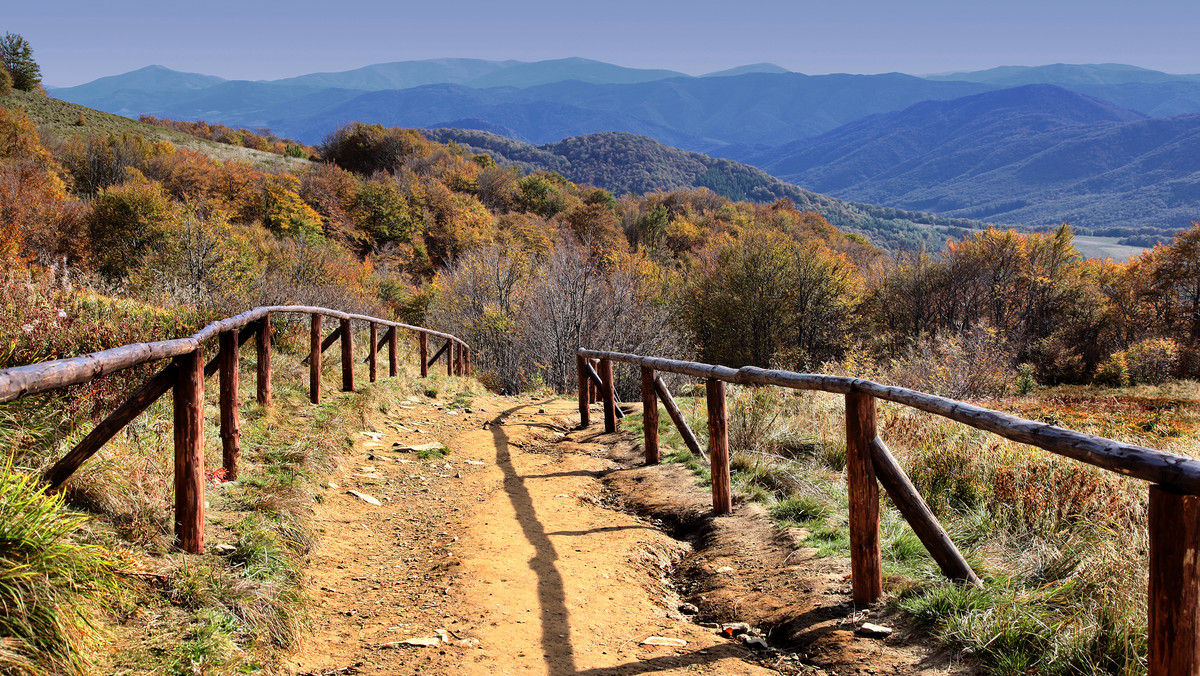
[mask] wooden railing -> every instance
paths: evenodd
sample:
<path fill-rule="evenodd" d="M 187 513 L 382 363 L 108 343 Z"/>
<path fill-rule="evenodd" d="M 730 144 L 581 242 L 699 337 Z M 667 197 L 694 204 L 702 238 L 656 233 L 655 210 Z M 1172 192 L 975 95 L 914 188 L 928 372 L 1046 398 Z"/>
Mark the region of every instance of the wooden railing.
<path fill-rule="evenodd" d="M 470 347 L 453 335 L 372 317 L 307 306 L 260 307 L 208 325 L 190 337 L 149 343 L 138 343 L 80 356 L 0 370 L 0 403 L 87 382 L 94 378 L 145 363 L 169 359 L 170 363 L 151 378 L 43 475 L 48 490 L 55 490 L 110 439 L 169 390 L 173 391 L 174 436 L 175 534 L 177 545 L 186 552 L 203 553 L 204 527 L 204 379 L 219 371 L 220 432 L 225 480 L 237 478 L 240 448 L 239 397 L 240 346 L 254 337 L 257 354 L 256 400 L 266 408 L 272 405 L 271 364 L 272 342 L 270 318 L 272 314 L 295 313 L 311 315 L 310 352 L 304 361 L 310 368 L 310 400 L 320 403 L 322 353 L 338 341 L 341 345 L 342 391 L 355 391 L 352 320 L 370 324 L 368 358 L 370 382 L 377 381 L 377 353 L 387 346 L 390 377 L 398 375 L 397 330 L 418 332 L 421 377 L 427 377 L 429 368 L 445 352 L 447 375 L 471 375 Z M 211 361 L 204 363 L 204 342 L 218 338 L 218 353 Z M 431 336 L 446 342 L 433 359 L 428 359 L 428 341 Z M 338 320 L 338 326 L 322 340 L 323 322 L 326 317 Z M 387 327 L 380 338 L 379 327 Z"/>
<path fill-rule="evenodd" d="M 741 369 L 620 353 L 580 349 L 577 353 L 581 424 L 590 424 L 591 387 L 600 387 L 606 433 L 616 431 L 617 411 L 612 365 L 615 361 L 640 366 L 646 463 L 658 463 L 658 401 L 660 397 L 689 447 L 698 454 L 700 449 L 657 371 L 705 378 L 714 512 L 721 515 L 732 511 L 725 384 L 768 385 L 845 395 L 847 468 L 852 594 L 856 604 L 867 605 L 883 597 L 880 543 L 878 480 L 948 578 L 979 586 L 980 582 L 876 432 L 876 399 L 899 403 L 1114 472 L 1149 482 L 1149 543 L 1150 565 L 1148 591 L 1149 672 L 1152 676 L 1200 674 L 1200 492 L 1200 460 L 1094 436 L 933 395 L 861 379 L 745 367 Z"/>

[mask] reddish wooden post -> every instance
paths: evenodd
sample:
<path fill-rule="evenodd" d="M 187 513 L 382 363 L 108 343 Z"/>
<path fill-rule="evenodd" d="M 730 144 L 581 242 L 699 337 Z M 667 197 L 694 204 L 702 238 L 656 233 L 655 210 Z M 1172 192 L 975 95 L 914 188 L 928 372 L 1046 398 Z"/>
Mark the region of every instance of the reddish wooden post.
<path fill-rule="evenodd" d="M 446 355 L 446 360 L 447 376 L 454 376 L 454 363 L 453 354 L 456 346 L 453 340 L 449 339 L 447 341 L 447 346 L 445 351 Z"/>
<path fill-rule="evenodd" d="M 257 401 L 265 407 L 272 407 L 271 370 L 271 331 L 270 316 L 268 312 L 262 319 L 256 334 L 257 358 Z"/>
<path fill-rule="evenodd" d="M 601 400 L 600 389 L 595 383 L 591 383 L 589 391 L 589 403 L 594 404 Z M 591 360 L 591 365 L 594 370 L 599 370 L 599 360 Z"/>
<path fill-rule="evenodd" d="M 716 514 L 726 514 L 732 512 L 732 500 L 729 453 L 728 426 L 728 417 L 726 403 L 726 385 L 724 381 L 709 378 L 706 382 L 706 398 L 708 415 L 710 468 L 712 480 L 713 509 Z"/>
<path fill-rule="evenodd" d="M 616 431 L 615 393 L 612 360 L 602 358 L 599 362 L 599 373 L 602 382 L 601 393 L 603 401 L 605 433 L 611 433 Z"/>
<path fill-rule="evenodd" d="M 237 330 L 219 333 L 219 394 L 220 416 L 220 435 L 222 443 L 222 459 L 225 472 L 224 480 L 231 481 L 237 479 L 240 448 L 239 392 L 239 348 Z"/>
<path fill-rule="evenodd" d="M 1183 495 L 1161 486 L 1151 485 L 1149 491 L 1149 556 L 1148 613 L 1149 646 L 1148 651 L 1148 673 L 1152 676 L 1167 676 L 1200 674 L 1200 560 L 1196 557 L 1200 547 L 1200 496 Z"/>
<path fill-rule="evenodd" d="M 472 376 L 472 372 L 471 351 L 469 347 L 464 347 L 464 364 L 465 374 L 468 378 Z"/>
<path fill-rule="evenodd" d="M 342 391 L 349 392 L 354 392 L 353 353 L 353 342 L 351 322 L 349 319 L 340 319 L 340 341 L 342 368 Z"/>
<path fill-rule="evenodd" d="M 880 539 L 878 487 L 870 453 L 870 445 L 876 435 L 876 403 L 874 397 L 857 392 L 850 392 L 845 397 L 847 472 L 849 503 L 849 521 L 851 548 L 851 565 L 853 600 L 858 606 L 866 606 L 883 597 Z"/>
<path fill-rule="evenodd" d="M 420 376 L 425 379 L 428 375 L 428 334 L 423 332 L 419 332 L 420 372 Z"/>
<path fill-rule="evenodd" d="M 586 362 L 584 356 L 576 355 L 577 369 L 577 387 L 578 407 L 581 421 L 580 425 L 582 429 L 590 425 L 590 412 L 589 403 L 590 381 L 586 372 Z"/>
<path fill-rule="evenodd" d="M 655 376 L 655 371 L 649 367 L 641 366 L 641 386 L 643 409 L 644 440 L 646 464 L 656 464 L 660 462 L 659 443 L 659 415 L 657 395 L 654 382 Z"/>
<path fill-rule="evenodd" d="M 377 323 L 372 321 L 369 328 L 369 353 L 368 357 L 369 371 L 369 381 L 373 383 L 377 381 L 377 368 L 378 330 Z"/>
<path fill-rule="evenodd" d="M 397 327 L 393 326 L 389 328 L 389 332 L 387 337 L 388 341 L 389 369 L 389 377 L 396 377 L 398 374 L 398 344 Z"/>
<path fill-rule="evenodd" d="M 313 404 L 318 404 L 320 400 L 322 360 L 322 344 L 323 320 L 322 315 L 314 313 L 311 317 L 310 332 L 310 353 L 309 357 L 310 377 L 310 399 Z"/>
<path fill-rule="evenodd" d="M 202 347 L 176 358 L 178 372 L 173 391 L 175 468 L 174 477 L 175 499 L 175 541 L 183 551 L 191 553 L 204 553 L 204 445 L 203 436 L 204 384 Z"/>

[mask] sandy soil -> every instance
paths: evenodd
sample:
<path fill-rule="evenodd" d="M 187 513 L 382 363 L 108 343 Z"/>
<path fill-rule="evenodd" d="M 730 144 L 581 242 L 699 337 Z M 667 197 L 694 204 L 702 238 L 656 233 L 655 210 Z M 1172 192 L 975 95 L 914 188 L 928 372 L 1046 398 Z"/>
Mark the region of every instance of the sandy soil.
<path fill-rule="evenodd" d="M 325 492 L 316 514 L 324 538 L 309 567 L 309 587 L 313 600 L 310 635 L 287 665 L 293 674 L 582 674 L 945 673 L 950 665 L 893 618 L 849 606 L 846 562 L 815 557 L 772 526 L 757 506 L 741 505 L 730 518 L 707 515 L 707 495 L 680 466 L 641 467 L 634 441 L 624 434 L 603 435 L 598 425 L 579 431 L 573 402 L 485 397 L 476 398 L 468 412 L 418 401 L 379 419 L 376 430 L 365 430 Z M 755 651 L 719 634 L 715 623 L 745 621 L 762 630 L 772 649 Z M 423 460 L 392 446 L 441 441 L 451 450 L 445 458 Z M 867 618 L 898 627 L 886 640 L 856 637 L 853 628 Z M 651 636 L 685 640 L 680 646 L 642 645 Z M 379 507 L 348 493 L 350 489 L 380 501 Z M 424 638 L 427 647 L 404 642 Z"/>

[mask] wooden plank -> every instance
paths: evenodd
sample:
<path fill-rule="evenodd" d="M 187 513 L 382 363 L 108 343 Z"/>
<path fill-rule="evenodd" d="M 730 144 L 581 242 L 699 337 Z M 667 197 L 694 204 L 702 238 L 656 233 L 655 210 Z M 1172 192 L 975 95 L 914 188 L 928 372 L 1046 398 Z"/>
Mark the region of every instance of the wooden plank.
<path fill-rule="evenodd" d="M 1153 484 L 1149 489 L 1149 522 L 1148 647 L 1148 673 L 1152 676 L 1200 675 L 1200 559 L 1196 556 L 1200 548 L 1200 496 L 1184 495 Z"/>
<path fill-rule="evenodd" d="M 585 362 L 585 372 L 588 378 L 590 384 L 589 393 L 589 403 L 595 403 L 602 401 L 603 381 L 596 369 L 591 362 Z M 623 419 L 626 415 L 620 405 L 621 403 L 614 390 L 613 394 L 615 406 L 615 412 L 617 419 Z"/>
<path fill-rule="evenodd" d="M 224 480 L 233 481 L 237 479 L 239 470 L 240 442 L 239 393 L 239 368 L 240 352 L 235 333 L 230 331 L 219 334 L 219 352 L 217 357 L 220 362 L 219 393 L 220 427 L 220 435 L 222 446 L 222 466 L 225 471 Z"/>
<path fill-rule="evenodd" d="M 342 391 L 347 392 L 353 392 L 355 389 L 354 385 L 353 356 L 353 337 L 351 324 L 349 319 L 341 319 L 340 323 L 339 336 L 340 334 L 342 381 Z"/>
<path fill-rule="evenodd" d="M 877 436 L 870 443 L 871 460 L 877 479 L 887 492 L 890 498 L 947 577 L 953 580 L 965 582 L 981 588 L 983 585 L 893 456 L 881 438 Z"/>
<path fill-rule="evenodd" d="M 656 464 L 660 463 L 659 438 L 658 428 L 659 424 L 659 416 L 658 403 L 654 384 L 655 372 L 647 367 L 640 367 L 642 399 L 643 409 L 644 445 L 646 464 Z"/>
<path fill-rule="evenodd" d="M 426 368 L 430 367 L 446 352 L 450 345 L 450 341 L 446 341 L 448 342 L 442 346 L 428 361 L 426 364 Z"/>
<path fill-rule="evenodd" d="M 879 504 L 878 488 L 870 452 L 870 443 L 876 436 L 876 405 L 873 397 L 855 391 L 845 395 L 847 474 L 849 501 L 849 523 L 851 547 L 852 597 L 859 607 L 870 605 L 882 597 L 882 569 L 880 547 Z"/>
<path fill-rule="evenodd" d="M 586 371 L 586 363 L 584 357 L 576 354 L 577 372 L 577 388 L 578 408 L 581 420 L 580 427 L 585 428 L 590 425 L 590 416 L 589 393 L 590 384 L 588 375 Z"/>
<path fill-rule="evenodd" d="M 611 360 L 601 359 L 599 365 L 599 373 L 601 381 L 601 396 L 603 400 L 604 427 L 606 433 L 612 433 L 616 431 L 616 406 L 612 364 Z"/>
<path fill-rule="evenodd" d="M 682 413 L 661 376 L 656 375 L 654 382 L 656 391 L 669 415 L 690 451 L 694 456 L 709 459 L 704 451 L 684 418 Z"/>
<path fill-rule="evenodd" d="M 173 387 L 177 378 L 178 368 L 175 363 L 171 362 L 143 385 L 107 417 L 93 428 L 86 437 L 44 474 L 43 479 L 49 490 L 55 490 L 81 466 L 89 458 L 122 429 Z"/>
<path fill-rule="evenodd" d="M 266 408 L 272 407 L 271 368 L 272 339 L 270 317 L 268 313 L 259 326 L 256 337 L 257 359 L 257 390 L 256 397 L 258 402 Z"/>
<path fill-rule="evenodd" d="M 390 327 L 387 333 L 388 349 L 389 377 L 397 377 L 398 373 L 398 336 L 396 327 Z"/>
<path fill-rule="evenodd" d="M 424 332 L 418 332 L 419 339 L 420 377 L 425 379 L 428 375 L 428 368 L 432 361 L 428 359 L 428 335 Z"/>
<path fill-rule="evenodd" d="M 192 352 L 175 358 L 177 372 L 174 387 L 174 434 L 175 542 L 182 551 L 199 554 L 204 552 L 204 403 L 204 384 L 202 347 Z"/>
<path fill-rule="evenodd" d="M 308 356 L 310 393 L 310 402 L 319 405 L 321 396 L 322 362 L 323 344 L 322 346 L 323 319 L 322 315 L 313 313 L 310 317 L 310 352 Z"/>
<path fill-rule="evenodd" d="M 378 325 L 374 322 L 369 322 L 369 329 L 368 358 L 369 378 L 369 382 L 373 383 L 377 381 L 377 352 L 382 343 L 379 342 L 378 331 Z"/>
<path fill-rule="evenodd" d="M 732 513 L 732 501 L 728 431 L 728 417 L 726 403 L 726 385 L 723 381 L 709 378 L 706 382 L 706 398 L 708 414 L 710 466 L 711 471 L 713 507 L 716 515 Z"/>

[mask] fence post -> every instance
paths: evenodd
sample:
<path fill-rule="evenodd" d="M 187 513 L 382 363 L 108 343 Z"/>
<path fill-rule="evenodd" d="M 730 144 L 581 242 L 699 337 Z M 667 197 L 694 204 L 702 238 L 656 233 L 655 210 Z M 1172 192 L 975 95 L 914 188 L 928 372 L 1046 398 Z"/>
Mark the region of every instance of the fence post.
<path fill-rule="evenodd" d="M 645 456 L 647 464 L 658 464 L 660 460 L 659 445 L 659 418 L 658 403 L 654 380 L 656 371 L 643 365 L 640 370 L 641 376 L 641 388 L 643 408 L 643 417 Z"/>
<path fill-rule="evenodd" d="M 257 361 L 257 401 L 262 405 L 268 408 L 272 406 L 271 369 L 272 338 L 271 333 L 270 312 L 263 317 L 256 333 Z"/>
<path fill-rule="evenodd" d="M 349 319 L 340 319 L 340 341 L 342 368 L 342 391 L 347 392 L 354 392 L 353 356 L 353 342 L 351 322 Z"/>
<path fill-rule="evenodd" d="M 369 380 L 372 384 L 377 381 L 377 364 L 378 330 L 376 322 L 371 321 L 369 328 L 369 352 L 368 356 L 369 372 Z"/>
<path fill-rule="evenodd" d="M 616 432 L 615 394 L 612 361 L 603 357 L 599 362 L 599 374 L 602 382 L 601 395 L 603 401 L 605 433 Z"/>
<path fill-rule="evenodd" d="M 225 472 L 225 480 L 232 481 L 237 478 L 240 449 L 239 390 L 239 354 L 238 333 L 236 329 L 231 331 L 227 331 L 219 333 L 219 387 L 220 433 L 222 444 L 222 459 Z"/>
<path fill-rule="evenodd" d="M 452 339 L 447 339 L 446 356 L 446 360 L 447 376 L 454 376 L 454 363 L 453 354 L 456 346 Z"/>
<path fill-rule="evenodd" d="M 204 553 L 204 453 L 203 430 L 204 397 L 203 350 L 199 346 L 195 351 L 176 357 L 175 362 L 178 366 L 177 377 L 173 387 L 174 437 L 175 541 L 183 551 L 191 553 Z"/>
<path fill-rule="evenodd" d="M 464 360 L 465 376 L 469 377 L 473 376 L 472 375 L 471 351 L 469 347 L 464 347 Z"/>
<path fill-rule="evenodd" d="M 418 332 L 419 340 L 420 364 L 420 377 L 424 378 L 428 377 L 428 335 L 423 332 Z"/>
<path fill-rule="evenodd" d="M 592 383 L 589 389 L 589 403 L 594 404 L 600 401 L 600 388 L 594 383 Z M 590 360 L 593 370 L 599 370 L 599 360 Z"/>
<path fill-rule="evenodd" d="M 323 319 L 322 315 L 315 313 L 310 316 L 311 321 L 310 328 L 310 353 L 309 357 L 310 381 L 310 399 L 313 404 L 318 404 L 320 400 L 322 363 Z"/>
<path fill-rule="evenodd" d="M 578 407 L 581 420 L 581 429 L 590 426 L 590 410 L 589 406 L 590 380 L 586 372 L 586 361 L 584 357 L 577 354 L 576 357 L 577 368 L 578 398 Z"/>
<path fill-rule="evenodd" d="M 878 487 L 870 453 L 870 444 L 876 436 L 876 403 L 874 397 L 858 392 L 851 392 L 845 395 L 847 471 L 851 552 L 852 593 L 855 604 L 863 606 L 873 603 L 883 596 L 880 539 Z"/>
<path fill-rule="evenodd" d="M 713 505 L 715 514 L 726 514 L 732 512 L 732 502 L 728 431 L 728 417 L 726 403 L 726 385 L 724 381 L 709 378 L 706 382 L 706 396 L 709 432 L 709 451 L 712 482 Z"/>
<path fill-rule="evenodd" d="M 1196 560 L 1200 547 L 1200 496 L 1183 495 L 1157 485 L 1149 487 L 1149 514 L 1148 655 L 1148 671 L 1151 676 L 1169 676 L 1200 673 L 1200 561 Z"/>
<path fill-rule="evenodd" d="M 389 328 L 388 339 L 389 369 L 389 377 L 395 378 L 398 374 L 398 346 L 397 327 L 393 326 Z"/>

